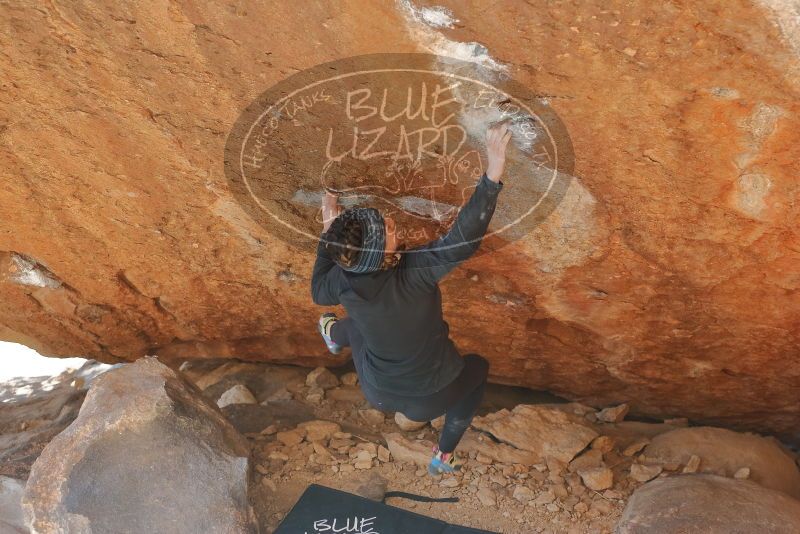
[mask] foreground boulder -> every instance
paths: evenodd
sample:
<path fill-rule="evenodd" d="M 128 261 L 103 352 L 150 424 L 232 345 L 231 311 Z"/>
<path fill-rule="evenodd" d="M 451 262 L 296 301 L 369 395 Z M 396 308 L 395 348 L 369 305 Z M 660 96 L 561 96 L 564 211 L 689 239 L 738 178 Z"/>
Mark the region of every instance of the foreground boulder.
<path fill-rule="evenodd" d="M 28 523 L 36 533 L 170 532 L 175 533 L 219 532 L 242 533 L 254 531 L 247 496 L 249 446 L 218 409 L 203 398 L 197 388 L 154 358 L 147 357 L 108 372 L 97 379 L 89 391 L 76 420 L 47 445 L 33 466 L 23 495 L 23 509 Z"/>
<path fill-rule="evenodd" d="M 648 463 L 655 462 L 669 464 L 692 465 L 692 456 L 698 457 L 700 461 L 699 466 L 688 471 L 696 470 L 731 477 L 749 467 L 749 478 L 764 487 L 784 492 L 796 498 L 800 498 L 800 473 L 793 458 L 773 439 L 751 434 L 734 432 L 723 428 L 705 427 L 692 427 L 674 430 L 654 437 L 644 451 Z"/>
<path fill-rule="evenodd" d="M 26 534 L 29 530 L 25 527 L 21 504 L 21 499 L 24 488 L 24 482 L 8 477 L 0 476 L 0 534 Z"/>
<path fill-rule="evenodd" d="M 617 527 L 617 534 L 672 534 L 696 532 L 706 534 L 756 533 L 761 534 L 795 534 L 800 532 L 800 502 L 780 492 L 764 488 L 750 481 L 740 481 L 714 475 L 682 475 L 652 481 L 639 488 L 630 499 Z"/>

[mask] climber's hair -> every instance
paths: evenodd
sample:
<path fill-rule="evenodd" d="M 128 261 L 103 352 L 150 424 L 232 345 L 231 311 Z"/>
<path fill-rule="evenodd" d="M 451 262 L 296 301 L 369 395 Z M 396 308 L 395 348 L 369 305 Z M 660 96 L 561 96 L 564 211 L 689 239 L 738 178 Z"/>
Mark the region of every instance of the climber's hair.
<path fill-rule="evenodd" d="M 347 267 L 353 266 L 356 262 L 360 253 L 360 249 L 363 241 L 362 229 L 360 221 L 353 216 L 353 212 L 349 210 L 344 210 L 331 224 L 327 232 L 323 233 L 324 246 L 335 262 Z"/>

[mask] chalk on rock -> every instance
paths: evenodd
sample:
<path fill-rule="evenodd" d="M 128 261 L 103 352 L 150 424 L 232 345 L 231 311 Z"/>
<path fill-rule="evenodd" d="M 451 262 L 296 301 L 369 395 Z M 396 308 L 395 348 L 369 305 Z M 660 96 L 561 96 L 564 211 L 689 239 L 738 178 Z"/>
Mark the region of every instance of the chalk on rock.
<path fill-rule="evenodd" d="M 237 404 L 257 404 L 257 400 L 250 390 L 245 385 L 237 384 L 226 391 L 222 394 L 217 402 L 218 408 L 224 408 L 225 406 Z"/>

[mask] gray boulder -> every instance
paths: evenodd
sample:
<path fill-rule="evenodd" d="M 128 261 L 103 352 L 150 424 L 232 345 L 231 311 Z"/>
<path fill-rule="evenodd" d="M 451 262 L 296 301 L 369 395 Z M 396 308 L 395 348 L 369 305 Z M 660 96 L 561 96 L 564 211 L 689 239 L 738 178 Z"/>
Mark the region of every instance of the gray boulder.
<path fill-rule="evenodd" d="M 716 534 L 797 534 L 800 530 L 800 502 L 781 492 L 768 489 L 750 481 L 731 479 L 714 475 L 692 474 L 657 479 L 642 486 L 633 493 L 616 528 L 616 534 L 678 534 L 691 533 Z"/>
<path fill-rule="evenodd" d="M 172 532 L 177 533 L 218 532 L 247 533 L 255 531 L 252 512 L 248 502 L 249 446 L 215 406 L 203 397 L 198 388 L 154 358 L 148 357 L 107 372 L 95 380 L 75 421 L 48 444 L 32 467 L 22 501 L 27 523 L 38 534 L 64 533 L 79 534 Z"/>
<path fill-rule="evenodd" d="M 741 433 L 721 428 L 711 427 L 692 427 L 677 429 L 654 437 L 644 451 L 648 463 L 657 463 L 686 465 L 694 454 L 701 459 L 699 471 L 730 477 L 743 468 L 749 468 L 751 480 L 767 488 L 782 491 L 795 498 L 800 498 L 800 473 L 792 456 L 774 439 L 748 433 Z"/>
<path fill-rule="evenodd" d="M 17 480 L 9 477 L 0 476 L 0 534 L 26 534 L 30 531 L 26 528 L 21 507 L 21 499 L 24 488 L 24 481 Z"/>

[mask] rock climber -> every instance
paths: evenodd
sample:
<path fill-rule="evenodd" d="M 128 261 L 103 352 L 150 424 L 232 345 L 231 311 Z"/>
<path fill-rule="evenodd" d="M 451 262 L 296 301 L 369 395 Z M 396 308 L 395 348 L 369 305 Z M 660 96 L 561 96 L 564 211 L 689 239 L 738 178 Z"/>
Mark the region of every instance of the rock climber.
<path fill-rule="evenodd" d="M 461 209 L 447 234 L 418 248 L 399 252 L 395 221 L 373 208 L 353 208 L 342 210 L 336 194 L 327 191 L 322 203 L 323 229 L 312 274 L 311 291 L 314 303 L 325 306 L 342 304 L 349 316 L 340 319 L 332 312 L 322 313 L 318 328 L 329 350 L 336 355 L 349 345 L 362 391 L 369 403 L 379 410 L 400 412 L 412 421 L 430 421 L 445 414 L 444 424 L 428 468 L 432 475 L 459 470 L 463 462 L 454 450 L 476 413 L 483 396 L 489 368 L 488 360 L 477 354 L 460 355 L 449 336 L 449 325 L 443 318 L 439 281 L 478 249 L 492 218 L 503 183 L 500 179 L 504 169 L 507 144 L 512 134 L 506 122 L 489 127 L 486 134 L 487 166 L 471 196 Z"/>

